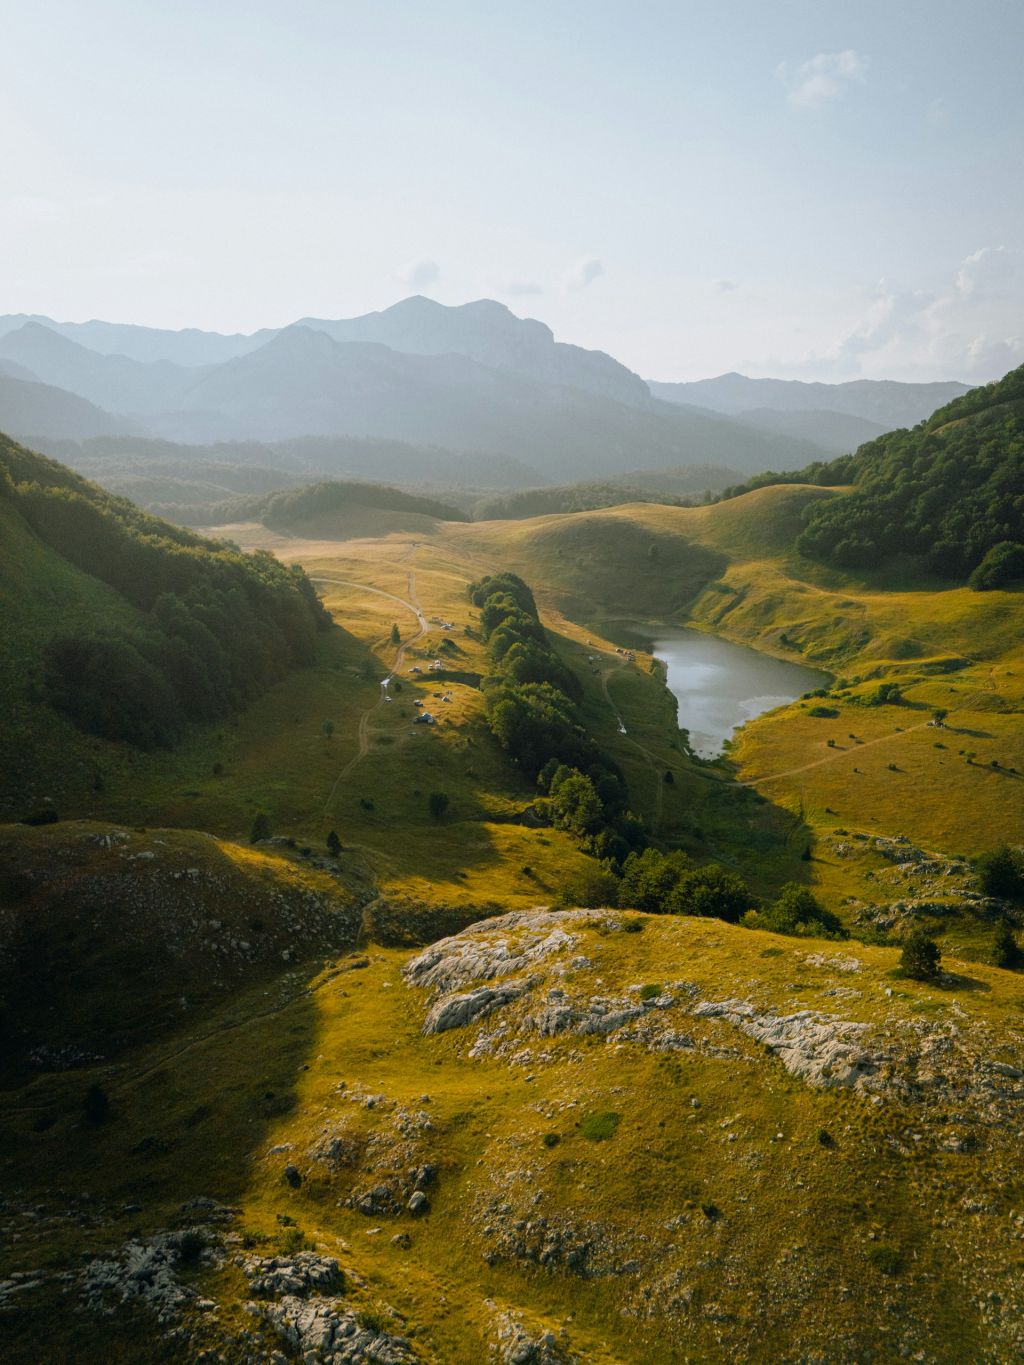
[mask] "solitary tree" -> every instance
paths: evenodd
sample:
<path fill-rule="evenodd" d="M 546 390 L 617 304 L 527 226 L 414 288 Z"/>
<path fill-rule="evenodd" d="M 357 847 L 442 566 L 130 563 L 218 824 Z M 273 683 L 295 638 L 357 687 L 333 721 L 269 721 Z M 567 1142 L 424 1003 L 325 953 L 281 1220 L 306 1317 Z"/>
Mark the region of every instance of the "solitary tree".
<path fill-rule="evenodd" d="M 979 857 L 977 864 L 981 888 L 984 894 L 991 897 L 1013 899 L 1024 898 L 1024 851 L 1004 845 Z"/>
<path fill-rule="evenodd" d="M 327 739 L 331 739 L 335 730 L 335 723 L 331 720 L 327 720 L 323 722 L 322 731 Z"/>
<path fill-rule="evenodd" d="M 99 1084 L 92 1084 L 86 1092 L 83 1103 L 83 1111 L 86 1122 L 92 1125 L 97 1125 L 106 1121 L 110 1113 L 110 1101 L 108 1095 Z"/>
<path fill-rule="evenodd" d="M 901 971 L 904 976 L 918 981 L 933 981 L 938 976 L 941 953 L 937 943 L 925 930 L 919 928 L 914 930 L 904 944 L 901 956 Z"/>
<path fill-rule="evenodd" d="M 438 791 L 434 791 L 429 794 L 428 801 L 428 808 L 432 817 L 437 820 L 441 820 L 444 816 L 450 804 L 450 799 L 447 793 Z"/>
<path fill-rule="evenodd" d="M 337 857 L 342 850 L 342 845 L 339 837 L 336 831 L 332 829 L 329 833 L 326 839 L 326 846 L 329 852 L 333 857 Z"/>
<path fill-rule="evenodd" d="M 265 811 L 259 811 L 255 816 L 249 837 L 251 844 L 256 844 L 269 838 L 271 831 L 269 819 Z"/>
<path fill-rule="evenodd" d="M 993 944 L 992 955 L 992 961 L 994 965 L 1004 968 L 1013 968 L 1020 965 L 1022 955 L 1011 925 L 1005 918 L 997 923 Z"/>
<path fill-rule="evenodd" d="M 391 643 L 394 645 L 398 645 L 401 639 L 399 629 L 396 623 L 393 623 L 391 628 L 390 637 Z"/>

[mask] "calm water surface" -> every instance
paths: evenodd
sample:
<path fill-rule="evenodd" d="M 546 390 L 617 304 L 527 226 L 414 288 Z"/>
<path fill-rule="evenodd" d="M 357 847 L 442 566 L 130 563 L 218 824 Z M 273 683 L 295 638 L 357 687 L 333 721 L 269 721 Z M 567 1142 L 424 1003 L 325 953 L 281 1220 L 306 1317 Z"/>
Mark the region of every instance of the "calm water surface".
<path fill-rule="evenodd" d="M 726 742 L 740 725 L 775 707 L 789 703 L 805 693 L 827 684 L 831 679 L 823 672 L 791 663 L 704 633 L 683 628 L 664 626 L 652 632 L 652 652 L 667 665 L 667 685 L 679 702 L 679 726 L 689 731 L 691 748 L 706 759 L 720 755 Z"/>

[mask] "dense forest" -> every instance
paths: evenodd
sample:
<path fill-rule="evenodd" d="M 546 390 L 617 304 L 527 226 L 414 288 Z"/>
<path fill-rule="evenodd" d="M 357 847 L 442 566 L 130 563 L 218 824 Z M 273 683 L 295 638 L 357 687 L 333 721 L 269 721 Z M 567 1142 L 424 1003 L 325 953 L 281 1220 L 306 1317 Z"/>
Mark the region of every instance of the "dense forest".
<path fill-rule="evenodd" d="M 655 502 L 673 505 L 687 505 L 701 501 L 701 495 L 695 494 L 688 497 L 670 493 L 661 493 L 625 483 L 596 481 L 510 492 L 482 499 L 473 506 L 474 520 L 526 519 L 538 516 L 595 510 L 635 502 Z"/>
<path fill-rule="evenodd" d="M 1024 366 L 995 383 L 972 390 L 939 410 L 914 429 L 891 432 L 860 447 L 856 453 L 783 475 L 766 474 L 726 491 L 725 498 L 771 483 L 804 482 L 827 486 L 854 485 L 850 494 L 815 504 L 796 546 L 802 554 L 845 568 L 869 568 L 897 555 L 918 556 L 932 573 L 966 580 L 996 547 L 1001 547 L 997 560 L 1005 575 L 1018 560 L 1013 548 L 1024 543 Z M 973 586 L 993 586 L 991 575 L 983 574 Z"/>
<path fill-rule="evenodd" d="M 210 721 L 241 709 L 293 667 L 313 661 L 316 635 L 331 623 L 302 569 L 283 565 L 267 553 L 245 554 L 232 545 L 208 540 L 151 517 L 58 464 L 0 437 L 0 493 L 43 543 L 79 569 L 106 584 L 134 609 L 132 625 L 104 631 L 76 627 L 74 622 L 48 642 L 45 652 L 46 698 L 85 731 L 145 748 L 173 744 L 189 722 Z"/>
<path fill-rule="evenodd" d="M 480 610 L 480 626 L 487 645 L 492 669 L 484 681 L 485 713 L 490 730 L 528 776 L 548 798 L 553 822 L 576 836 L 590 853 L 618 864 L 645 842 L 641 824 L 628 808 L 628 790 L 618 766 L 602 752 L 581 723 L 577 706 L 582 692 L 577 677 L 563 664 L 547 640 L 531 590 L 517 575 L 502 572 L 470 585 L 470 598 Z"/>

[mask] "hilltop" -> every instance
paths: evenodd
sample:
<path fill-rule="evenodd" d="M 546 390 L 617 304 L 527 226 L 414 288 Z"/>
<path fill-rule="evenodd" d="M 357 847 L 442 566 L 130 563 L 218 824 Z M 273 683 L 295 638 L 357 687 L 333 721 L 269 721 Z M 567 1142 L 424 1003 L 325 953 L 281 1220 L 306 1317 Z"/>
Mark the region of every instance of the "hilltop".
<path fill-rule="evenodd" d="M 232 1359 L 265 1359 L 281 1343 L 315 1352 L 336 1336 L 392 1362 L 478 1359 L 623 1362 L 825 1354 L 843 1360 L 920 1354 L 938 1361 L 1020 1353 L 1020 1277 L 1004 1255 L 1019 1216 L 1013 1112 L 1021 1067 L 1014 978 L 988 967 L 957 971 L 930 986 L 892 980 L 893 950 L 800 943 L 715 922 L 595 911 L 523 913 L 485 922 L 416 954 L 382 949 L 309 961 L 280 993 L 237 993 L 227 1017 L 179 1056 L 166 1043 L 135 1054 L 127 1069 L 99 1071 L 109 1106 L 100 1120 L 81 1119 L 81 1078 L 52 1074 L 21 1093 L 21 1112 L 7 1112 L 5 1153 L 16 1217 L 31 1202 L 37 1216 L 21 1223 L 18 1263 L 32 1270 L 5 1325 L 13 1358 L 71 1347 L 80 1359 L 225 1349 Z M 43 1317 L 55 1286 L 85 1313 Z M 48 1257 L 58 1238 L 74 1265 L 58 1282 Z M 55 1178 L 90 1195 L 47 1200 Z"/>

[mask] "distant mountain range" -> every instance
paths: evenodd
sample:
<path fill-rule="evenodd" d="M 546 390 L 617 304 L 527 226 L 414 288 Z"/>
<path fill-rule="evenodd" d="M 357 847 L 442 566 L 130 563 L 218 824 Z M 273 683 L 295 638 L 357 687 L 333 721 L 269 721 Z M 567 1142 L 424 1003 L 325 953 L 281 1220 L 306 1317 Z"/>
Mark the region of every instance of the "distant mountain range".
<path fill-rule="evenodd" d="M 121 434 L 193 443 L 246 441 L 277 442 L 303 437 L 344 437 L 402 442 L 513 459 L 553 482 L 636 470 L 717 464 L 745 473 L 790 468 L 854 447 L 889 427 L 918 420 L 967 386 L 882 384 L 802 385 L 730 375 L 690 385 L 649 384 L 609 355 L 558 342 L 543 322 L 515 317 L 505 306 L 487 299 L 451 308 L 417 295 L 380 312 L 346 320 L 307 318 L 284 328 L 233 336 L 191 329 L 172 331 L 103 322 L 59 323 L 41 316 L 0 316 L 0 430 L 40 442 Z"/>
<path fill-rule="evenodd" d="M 967 392 L 970 386 L 954 381 L 918 384 L 893 381 L 856 380 L 838 384 L 751 378 L 733 372 L 709 379 L 685 383 L 648 383 L 651 393 L 666 402 L 703 407 L 744 421 L 757 428 L 817 443 L 836 455 L 853 451 L 857 446 L 890 430 L 914 426 L 940 407 Z"/>

